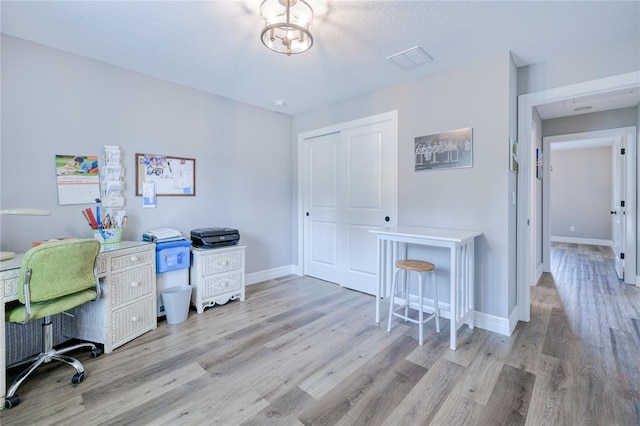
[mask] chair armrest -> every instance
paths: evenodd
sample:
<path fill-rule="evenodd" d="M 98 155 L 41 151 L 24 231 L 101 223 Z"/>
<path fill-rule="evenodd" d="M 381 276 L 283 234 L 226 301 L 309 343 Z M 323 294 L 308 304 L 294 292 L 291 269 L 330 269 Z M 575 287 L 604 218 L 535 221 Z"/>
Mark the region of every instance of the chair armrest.
<path fill-rule="evenodd" d="M 100 284 L 100 279 L 99 281 L 98 274 L 97 265 L 94 265 L 94 274 L 96 285 L 96 291 L 97 295 L 95 299 L 96 300 L 100 299 L 102 296 L 102 292 Z"/>
<path fill-rule="evenodd" d="M 32 271 L 29 267 L 25 272 L 25 276 L 23 286 L 24 295 L 25 303 L 24 301 L 25 307 L 25 323 L 30 320 L 30 290 L 29 285 Z"/>

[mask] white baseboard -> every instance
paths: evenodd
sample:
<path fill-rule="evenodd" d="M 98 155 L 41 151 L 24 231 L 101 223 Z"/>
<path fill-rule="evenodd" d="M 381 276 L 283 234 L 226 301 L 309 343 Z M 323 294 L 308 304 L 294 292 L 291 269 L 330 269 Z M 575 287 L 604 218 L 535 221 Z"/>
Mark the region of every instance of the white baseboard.
<path fill-rule="evenodd" d="M 544 271 L 544 266 L 542 263 L 537 267 L 534 283 L 534 285 L 538 283 Z"/>
<path fill-rule="evenodd" d="M 303 275 L 302 270 L 303 272 L 303 269 L 301 265 L 297 265 L 293 264 L 295 265 L 291 265 L 293 272 L 292 273 L 296 275 L 301 276 Z"/>
<path fill-rule="evenodd" d="M 475 312 L 475 327 L 507 336 L 510 336 L 518 322 L 515 308 L 510 317 L 511 318 L 503 318 L 479 312 Z M 292 274 L 300 275 L 299 268 L 295 265 L 288 265 L 269 270 L 246 274 L 245 278 L 246 286 Z M 440 302 L 439 304 L 442 318 L 450 319 L 449 304 Z M 428 307 L 432 305 L 432 300 L 426 298 L 423 306 Z M 417 306 L 416 302 L 412 299 L 411 306 Z"/>
<path fill-rule="evenodd" d="M 510 323 L 512 319 L 508 318 L 504 318 L 480 312 L 475 312 L 475 323 L 476 327 L 489 331 L 497 333 L 506 336 L 511 336 L 513 329 Z M 512 326 L 515 327 L 515 324 Z M 517 324 L 517 317 L 516 322 Z"/>
<path fill-rule="evenodd" d="M 553 242 L 571 243 L 580 244 L 591 245 L 606 246 L 613 247 L 613 242 L 610 240 L 601 239 L 581 238 L 570 237 L 558 236 L 550 236 L 550 241 Z"/>
<path fill-rule="evenodd" d="M 268 270 L 247 274 L 245 276 L 245 281 L 246 285 L 250 285 L 258 283 L 264 281 L 274 279 L 288 275 L 292 274 L 296 274 L 296 270 L 295 265 L 288 265 Z"/>
<path fill-rule="evenodd" d="M 511 335 L 517 323 L 517 317 L 515 309 L 510 318 L 503 318 L 488 314 L 476 311 L 474 315 L 474 327 L 480 328 L 492 332 L 507 336 Z M 450 319 L 449 303 L 439 302 L 438 306 L 439 306 L 442 318 Z M 410 296 L 410 306 L 416 310 L 418 305 L 415 297 Z M 430 299 L 425 299 L 424 307 L 431 311 L 431 307 L 434 302 Z"/>
<path fill-rule="evenodd" d="M 509 335 L 513 334 L 513 332 L 519 320 L 519 311 L 516 306 L 512 311 L 510 317 L 509 315 L 508 324 Z"/>

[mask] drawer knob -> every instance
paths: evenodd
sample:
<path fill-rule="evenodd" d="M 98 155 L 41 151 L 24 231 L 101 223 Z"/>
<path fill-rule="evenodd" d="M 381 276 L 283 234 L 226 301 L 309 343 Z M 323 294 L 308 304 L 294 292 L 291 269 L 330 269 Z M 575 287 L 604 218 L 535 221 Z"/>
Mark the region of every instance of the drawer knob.
<path fill-rule="evenodd" d="M 225 260 L 222 262 L 223 267 L 224 266 L 228 266 L 229 265 L 229 261 Z"/>
<path fill-rule="evenodd" d="M 222 285 L 222 287 L 227 287 L 229 283 L 227 282 L 223 282 Z"/>
<path fill-rule="evenodd" d="M 132 281 L 131 286 L 135 288 L 136 287 L 138 287 L 139 283 L 137 282 L 133 282 Z"/>
<path fill-rule="evenodd" d="M 138 317 L 136 316 L 135 316 L 131 318 L 131 321 L 134 323 L 138 321 Z"/>
<path fill-rule="evenodd" d="M 130 259 L 131 263 L 136 263 L 138 260 L 137 256 L 132 256 Z"/>

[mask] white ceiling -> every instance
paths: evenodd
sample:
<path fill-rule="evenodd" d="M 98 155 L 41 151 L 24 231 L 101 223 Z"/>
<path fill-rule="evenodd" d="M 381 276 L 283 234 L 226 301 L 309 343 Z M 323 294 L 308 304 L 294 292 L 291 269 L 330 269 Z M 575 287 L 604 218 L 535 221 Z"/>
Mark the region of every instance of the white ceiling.
<path fill-rule="evenodd" d="M 640 1 L 394 1 L 308 0 L 316 14 L 311 30 L 315 40 L 311 51 L 290 57 L 272 52 L 262 45 L 259 36 L 262 25 L 259 15 L 260 0 L 194 1 L 1 1 L 1 32 L 257 106 L 290 114 L 295 114 L 509 50 L 519 66 L 548 61 L 582 51 L 640 37 Z M 408 70 L 402 70 L 384 58 L 417 45 L 421 46 L 434 60 Z M 287 105 L 277 106 L 275 100 L 283 100 Z"/>

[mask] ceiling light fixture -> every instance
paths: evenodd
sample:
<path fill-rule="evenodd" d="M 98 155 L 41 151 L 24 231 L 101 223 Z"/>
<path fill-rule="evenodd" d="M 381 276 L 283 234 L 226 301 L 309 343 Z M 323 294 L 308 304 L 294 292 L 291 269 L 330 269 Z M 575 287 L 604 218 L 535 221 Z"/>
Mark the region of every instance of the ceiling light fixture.
<path fill-rule="evenodd" d="M 309 30 L 309 27 L 314 17 L 313 10 L 305 0 L 264 0 L 261 5 L 260 10 L 260 14 L 265 24 L 261 34 L 261 40 L 266 47 L 278 53 L 284 53 L 288 55 L 300 53 L 307 51 L 313 44 L 313 38 Z"/>
<path fill-rule="evenodd" d="M 50 212 L 46 210 L 29 208 L 18 208 L 14 209 L 4 209 L 0 210 L 0 215 L 34 215 L 39 216 L 50 215 Z M 15 256 L 15 252 L 7 251 L 0 251 L 0 260 L 7 260 L 12 258 Z"/>

